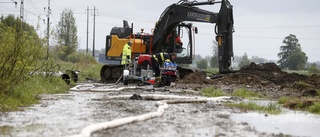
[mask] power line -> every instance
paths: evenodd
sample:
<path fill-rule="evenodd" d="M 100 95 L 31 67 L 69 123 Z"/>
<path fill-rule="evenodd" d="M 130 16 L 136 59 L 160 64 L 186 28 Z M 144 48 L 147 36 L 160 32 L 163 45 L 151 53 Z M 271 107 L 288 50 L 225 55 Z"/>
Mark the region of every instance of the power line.
<path fill-rule="evenodd" d="M 33 0 L 28 0 L 28 1 L 33 8 L 37 10 L 37 11 L 41 13 L 45 11 L 41 11 L 41 9 L 36 6 L 32 1 Z"/>

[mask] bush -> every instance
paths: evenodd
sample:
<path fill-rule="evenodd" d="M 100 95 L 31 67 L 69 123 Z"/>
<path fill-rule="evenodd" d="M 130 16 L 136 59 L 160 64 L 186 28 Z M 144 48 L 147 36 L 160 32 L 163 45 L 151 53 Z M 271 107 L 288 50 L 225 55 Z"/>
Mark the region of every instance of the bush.
<path fill-rule="evenodd" d="M 320 73 L 320 69 L 316 68 L 318 67 L 314 65 L 312 66 L 308 69 L 308 73 L 313 74 L 319 74 Z"/>
<path fill-rule="evenodd" d="M 95 58 L 88 54 L 81 52 L 76 52 L 72 53 L 73 54 L 67 56 L 66 61 L 74 63 L 85 63 L 87 62 L 89 64 L 97 64 L 97 62 Z"/>
<path fill-rule="evenodd" d="M 207 69 L 208 65 L 208 61 L 205 59 L 200 59 L 202 60 L 198 61 L 197 61 L 196 65 L 197 63 L 197 68 L 202 69 Z"/>
<path fill-rule="evenodd" d="M 4 25 L 3 23 L 0 23 L 0 53 L 0 92 L 4 93 L 8 93 L 12 91 L 13 87 L 24 81 L 28 74 L 33 71 L 38 70 L 45 65 L 41 64 L 42 60 L 45 56 L 45 49 L 42 44 L 39 38 L 35 32 L 27 32 L 23 31 L 20 27 L 14 26 L 13 27 Z"/>

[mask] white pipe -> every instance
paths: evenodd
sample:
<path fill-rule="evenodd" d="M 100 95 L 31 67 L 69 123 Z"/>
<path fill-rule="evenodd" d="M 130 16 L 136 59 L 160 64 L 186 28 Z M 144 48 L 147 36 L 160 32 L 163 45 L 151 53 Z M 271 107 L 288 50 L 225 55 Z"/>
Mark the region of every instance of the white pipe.
<path fill-rule="evenodd" d="M 198 97 L 185 97 L 173 95 L 140 95 L 143 97 L 147 97 L 151 99 L 157 100 L 160 98 L 164 99 L 165 98 L 169 98 L 174 100 L 167 100 L 157 101 L 158 109 L 156 112 L 151 112 L 137 116 L 135 116 L 127 117 L 110 121 L 101 123 L 93 124 L 88 126 L 83 129 L 82 130 L 80 134 L 69 136 L 72 137 L 90 137 L 92 133 L 105 129 L 112 128 L 131 123 L 139 121 L 144 121 L 153 118 L 162 116 L 164 114 L 164 110 L 168 108 L 168 104 L 183 103 L 192 103 L 197 102 L 197 103 L 201 102 L 214 101 L 220 102 L 224 101 L 228 101 L 225 99 L 230 99 L 230 97 L 225 97 L 227 96 L 221 97 L 212 98 Z M 121 96 L 117 96 L 107 98 L 109 99 L 127 99 L 131 96 L 123 95 Z"/>

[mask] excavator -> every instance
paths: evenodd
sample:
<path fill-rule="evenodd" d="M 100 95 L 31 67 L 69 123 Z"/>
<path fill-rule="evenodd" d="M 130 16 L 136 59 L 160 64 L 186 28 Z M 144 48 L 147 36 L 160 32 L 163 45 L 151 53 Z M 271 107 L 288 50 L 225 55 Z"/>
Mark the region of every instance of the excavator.
<path fill-rule="evenodd" d="M 113 82 L 122 77 L 125 69 L 121 63 L 123 46 L 129 41 L 133 43 L 131 47 L 132 55 L 132 59 L 136 60 L 133 67 L 134 71 L 133 75 L 139 77 L 150 73 L 151 60 L 150 59 L 152 55 L 160 52 L 175 53 L 177 56 L 174 62 L 178 64 L 177 70 L 178 74 L 174 73 L 172 77 L 178 77 L 182 78 L 187 75 L 194 72 L 190 69 L 180 67 L 181 64 L 191 64 L 195 54 L 195 36 L 198 32 L 198 27 L 193 26 L 192 22 L 198 22 L 215 24 L 213 30 L 217 36 L 215 37 L 218 47 L 219 73 L 228 73 L 233 70 L 230 70 L 231 60 L 233 56 L 233 31 L 234 33 L 233 7 L 228 0 L 214 1 L 216 0 L 209 0 L 204 2 L 181 0 L 180 1 L 169 6 L 164 10 L 156 24 L 151 34 L 145 33 L 143 29 L 139 32 L 133 34 L 133 23 L 129 26 L 128 22 L 124 20 L 123 23 L 123 27 L 113 27 L 109 35 L 106 36 L 106 51 L 105 55 L 107 62 L 101 69 L 100 74 L 102 82 Z M 212 12 L 199 8 L 204 5 L 220 5 L 220 9 L 219 12 Z M 174 34 L 180 37 L 183 44 L 179 45 L 173 40 L 168 40 L 169 35 L 170 36 Z"/>

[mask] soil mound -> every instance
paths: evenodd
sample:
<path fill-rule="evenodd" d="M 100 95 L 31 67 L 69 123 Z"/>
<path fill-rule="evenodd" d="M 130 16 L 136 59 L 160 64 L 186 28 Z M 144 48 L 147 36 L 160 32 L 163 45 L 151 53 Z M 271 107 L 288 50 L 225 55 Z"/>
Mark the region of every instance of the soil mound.
<path fill-rule="evenodd" d="M 274 63 L 256 64 L 252 62 L 249 66 L 241 68 L 239 71 L 241 73 L 245 73 L 258 76 L 262 78 L 270 81 L 278 85 L 281 85 L 286 86 L 298 81 L 302 81 L 306 79 L 307 77 L 307 76 L 295 73 L 288 73 L 283 71 Z"/>
<path fill-rule="evenodd" d="M 191 73 L 185 76 L 181 79 L 177 81 L 177 83 L 192 84 L 209 84 L 210 82 L 210 80 L 206 79 L 206 73 L 204 72 L 198 71 L 193 72 L 195 73 Z"/>
<path fill-rule="evenodd" d="M 258 91 L 259 89 L 264 90 L 271 89 L 267 91 L 277 92 L 281 90 L 288 91 L 291 95 L 292 91 L 298 91 L 295 93 L 301 94 L 307 91 L 312 91 L 320 88 L 320 75 L 314 75 L 308 76 L 295 73 L 288 73 L 282 70 L 274 63 L 270 63 L 258 64 L 252 63 L 245 67 L 241 68 L 238 72 L 234 73 L 226 74 L 218 74 L 211 78 L 213 79 L 206 79 L 206 74 L 203 72 L 196 72 L 188 74 L 176 82 L 183 85 L 194 84 L 205 84 L 223 87 L 241 86 L 256 87 Z"/>

